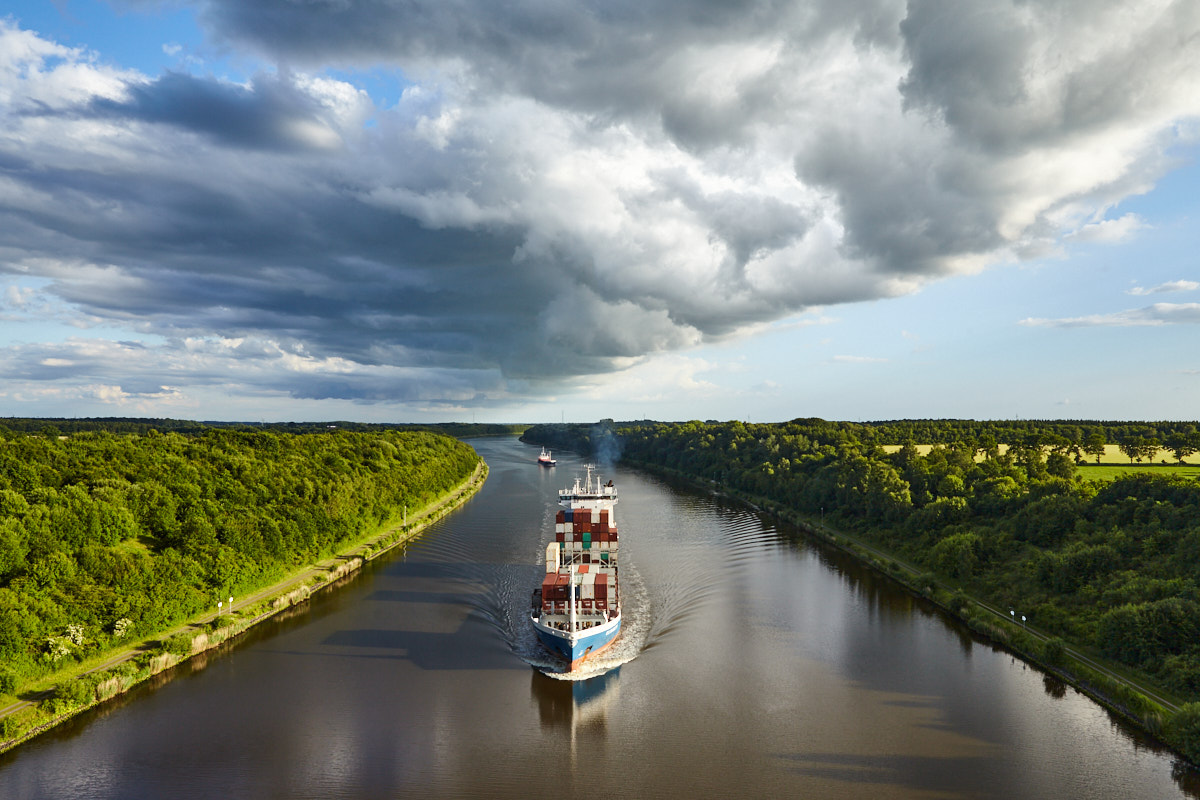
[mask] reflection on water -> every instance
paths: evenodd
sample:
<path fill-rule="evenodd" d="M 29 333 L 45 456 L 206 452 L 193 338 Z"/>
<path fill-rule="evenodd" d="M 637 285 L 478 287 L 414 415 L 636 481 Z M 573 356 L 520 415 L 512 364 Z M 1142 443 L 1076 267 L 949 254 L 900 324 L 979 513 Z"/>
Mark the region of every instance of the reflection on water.
<path fill-rule="evenodd" d="M 617 687 L 619 667 L 587 680 L 571 681 L 558 680 L 532 669 L 531 693 L 537 705 L 541 726 L 551 732 L 573 736 L 582 731 L 598 734 L 604 734 L 608 710 L 618 701 L 619 693 Z"/>
<path fill-rule="evenodd" d="M 1046 694 L 1055 699 L 1061 699 L 1066 696 L 1067 684 L 1058 678 L 1049 674 L 1043 675 L 1043 683 L 1045 688 Z"/>

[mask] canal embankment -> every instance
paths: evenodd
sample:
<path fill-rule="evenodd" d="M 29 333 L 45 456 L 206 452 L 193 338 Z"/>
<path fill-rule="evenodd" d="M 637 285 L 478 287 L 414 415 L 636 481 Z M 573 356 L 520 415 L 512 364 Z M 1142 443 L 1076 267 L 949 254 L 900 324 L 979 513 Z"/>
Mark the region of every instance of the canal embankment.
<path fill-rule="evenodd" d="M 421 508 L 401 510 L 398 516 L 340 549 L 337 554 L 294 572 L 284 578 L 239 598 L 231 598 L 212 612 L 122 648 L 90 659 L 88 663 L 57 673 L 20 692 L 19 700 L 0 709 L 0 753 L 5 752 L 150 680 L 165 681 L 171 677 L 171 670 L 180 664 L 209 654 L 217 648 L 228 646 L 253 627 L 281 615 L 308 600 L 314 593 L 336 588 L 353 579 L 365 564 L 414 539 L 431 525 L 467 502 L 485 484 L 489 467 L 481 458 L 470 476 L 459 485 Z"/>

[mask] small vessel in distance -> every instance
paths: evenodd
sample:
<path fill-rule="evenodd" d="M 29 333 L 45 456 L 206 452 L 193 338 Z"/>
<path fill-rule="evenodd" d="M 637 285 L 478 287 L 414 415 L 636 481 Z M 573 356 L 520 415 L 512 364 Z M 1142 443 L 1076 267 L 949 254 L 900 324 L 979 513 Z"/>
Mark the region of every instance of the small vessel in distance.
<path fill-rule="evenodd" d="M 556 515 L 555 538 L 546 548 L 546 569 L 541 585 L 532 595 L 531 621 L 542 643 L 568 662 L 571 672 L 612 643 L 620 631 L 621 621 L 618 576 L 618 535 L 614 513 L 618 495 L 611 480 L 604 485 L 597 476 L 593 484 L 593 467 L 588 464 L 585 483 L 577 477 L 572 488 L 559 491 L 559 504 L 564 507 Z"/>
<path fill-rule="evenodd" d="M 537 460 L 537 461 L 540 466 L 556 466 L 556 461 L 552 456 L 550 451 L 547 451 L 544 446 Z"/>

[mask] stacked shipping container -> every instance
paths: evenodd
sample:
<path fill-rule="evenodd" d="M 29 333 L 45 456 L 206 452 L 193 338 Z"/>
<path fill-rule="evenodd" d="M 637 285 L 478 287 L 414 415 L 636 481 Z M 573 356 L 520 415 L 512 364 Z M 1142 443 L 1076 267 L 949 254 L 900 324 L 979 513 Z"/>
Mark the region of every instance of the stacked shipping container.
<path fill-rule="evenodd" d="M 575 566 L 577 609 L 581 611 L 605 610 L 609 608 L 610 596 L 615 599 L 617 587 L 617 576 L 614 568 L 596 564 L 585 564 Z M 567 613 L 570 594 L 569 587 L 571 575 L 569 566 L 560 566 L 557 560 L 559 543 L 554 541 L 547 546 L 547 570 L 541 586 L 541 601 L 543 610 L 549 613 Z"/>
<path fill-rule="evenodd" d="M 563 545 L 564 560 L 580 563 L 616 563 L 619 538 L 617 528 L 607 509 L 591 509 L 589 514 L 584 510 L 561 510 L 557 513 L 555 525 L 555 541 Z"/>

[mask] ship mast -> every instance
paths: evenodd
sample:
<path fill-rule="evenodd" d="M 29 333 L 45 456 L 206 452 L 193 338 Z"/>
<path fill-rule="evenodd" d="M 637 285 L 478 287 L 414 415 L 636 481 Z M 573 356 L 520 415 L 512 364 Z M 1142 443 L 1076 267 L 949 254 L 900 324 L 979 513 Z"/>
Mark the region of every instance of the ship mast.
<path fill-rule="evenodd" d="M 576 572 L 574 564 L 570 565 L 569 600 L 569 630 L 573 635 L 576 631 L 576 607 L 575 578 Z"/>

